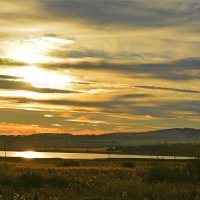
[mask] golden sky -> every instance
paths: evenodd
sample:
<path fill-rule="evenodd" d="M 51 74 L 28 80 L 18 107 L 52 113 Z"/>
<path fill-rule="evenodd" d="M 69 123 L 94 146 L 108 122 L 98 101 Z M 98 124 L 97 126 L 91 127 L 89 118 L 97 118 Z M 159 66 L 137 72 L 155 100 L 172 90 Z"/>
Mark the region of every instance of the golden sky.
<path fill-rule="evenodd" d="M 200 128 L 200 12 L 200 0 L 83 0 L 7 0 L 1 2 L 0 15 L 0 134 L 60 133 L 64 132 L 78 134 L 97 134 L 111 132 L 144 131 L 177 127 L 183 127 Z"/>

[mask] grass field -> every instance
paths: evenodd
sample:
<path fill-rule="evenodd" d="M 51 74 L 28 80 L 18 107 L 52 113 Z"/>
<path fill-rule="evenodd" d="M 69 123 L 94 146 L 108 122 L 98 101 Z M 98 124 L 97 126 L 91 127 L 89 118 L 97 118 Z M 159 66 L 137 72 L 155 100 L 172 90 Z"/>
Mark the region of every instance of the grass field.
<path fill-rule="evenodd" d="M 137 200 L 200 200 L 200 164 L 199 160 L 187 162 L 185 161 L 164 161 L 132 160 L 128 159 L 122 160 L 84 160 L 80 161 L 72 160 L 48 159 L 31 159 L 7 158 L 6 162 L 3 158 L 0 163 L 0 199 L 3 200 L 85 200 L 118 200 L 122 199 Z"/>

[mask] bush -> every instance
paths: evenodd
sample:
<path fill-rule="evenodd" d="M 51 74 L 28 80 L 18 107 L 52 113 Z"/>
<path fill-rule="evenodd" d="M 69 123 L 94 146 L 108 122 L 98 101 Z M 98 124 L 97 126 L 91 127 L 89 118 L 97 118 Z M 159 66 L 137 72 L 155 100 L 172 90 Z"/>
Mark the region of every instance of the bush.
<path fill-rule="evenodd" d="M 43 180 L 42 176 L 33 172 L 25 172 L 27 173 L 23 173 L 18 176 L 16 181 L 17 185 L 17 186 L 24 187 L 36 188 L 40 188 L 42 186 L 43 182 Z"/>
<path fill-rule="evenodd" d="M 52 187 L 60 187 L 58 188 L 62 187 L 66 187 L 69 186 L 69 181 L 65 179 L 66 178 L 60 175 L 54 175 L 56 176 L 48 177 L 46 180 L 46 184 L 47 184 Z"/>
<path fill-rule="evenodd" d="M 188 172 L 184 166 L 178 168 L 169 166 L 165 163 L 155 163 L 150 165 L 148 173 L 148 177 L 150 182 L 162 182 L 179 183 L 188 182 L 192 179 L 188 176 Z"/>
<path fill-rule="evenodd" d="M 12 184 L 12 177 L 10 177 L 7 175 L 0 175 L 0 185 L 3 186 L 11 186 Z"/>
<path fill-rule="evenodd" d="M 168 178 L 170 172 L 169 169 L 170 168 L 165 167 L 167 166 L 160 163 L 154 163 L 150 165 L 148 174 L 149 178 L 149 181 L 152 182 L 157 182 L 164 181 L 169 178 L 169 176 Z"/>
<path fill-rule="evenodd" d="M 59 163 L 58 166 L 63 167 L 67 166 L 70 167 L 79 167 L 80 165 L 81 164 L 77 161 L 71 160 L 73 161 L 64 161 Z"/>
<path fill-rule="evenodd" d="M 191 160 L 190 163 L 189 161 L 185 168 L 189 181 L 190 180 L 193 182 L 200 182 L 200 160 L 198 159 L 194 160 Z"/>
<path fill-rule="evenodd" d="M 136 164 L 135 166 L 135 163 L 129 162 L 124 162 L 126 163 L 122 163 L 123 168 L 124 167 L 131 168 L 135 168 Z"/>

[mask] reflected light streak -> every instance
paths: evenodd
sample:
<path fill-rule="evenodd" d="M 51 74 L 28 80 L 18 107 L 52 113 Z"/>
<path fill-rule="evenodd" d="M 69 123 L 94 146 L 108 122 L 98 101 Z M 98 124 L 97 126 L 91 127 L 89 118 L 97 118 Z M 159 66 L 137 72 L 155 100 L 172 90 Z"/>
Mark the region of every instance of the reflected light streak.
<path fill-rule="evenodd" d="M 17 157 L 28 158 L 26 159 L 40 158 L 41 157 L 41 153 L 39 152 L 30 151 L 26 151 L 24 152 L 16 152 L 15 156 Z"/>

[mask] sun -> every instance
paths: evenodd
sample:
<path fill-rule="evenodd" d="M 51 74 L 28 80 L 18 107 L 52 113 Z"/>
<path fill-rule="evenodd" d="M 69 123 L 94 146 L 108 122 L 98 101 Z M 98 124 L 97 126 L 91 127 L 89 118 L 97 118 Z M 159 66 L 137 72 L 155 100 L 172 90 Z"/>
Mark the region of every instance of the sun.
<path fill-rule="evenodd" d="M 21 79 L 18 81 L 23 81 L 29 83 L 35 87 L 42 88 L 65 89 L 70 87 L 70 83 L 74 81 L 76 77 L 69 75 L 68 70 L 55 70 L 45 69 L 37 66 L 40 63 L 48 63 L 53 62 L 62 61 L 62 59 L 49 56 L 52 51 L 56 51 L 63 48 L 66 45 L 72 44 L 75 41 L 71 40 L 52 37 L 43 37 L 37 38 L 28 39 L 20 41 L 16 41 L 6 47 L 6 57 L 25 63 L 24 66 L 18 67 L 6 68 L 1 70 L 7 75 L 15 76 Z"/>
<path fill-rule="evenodd" d="M 37 63 L 43 63 L 51 61 L 56 61 L 60 60 L 58 58 L 50 57 L 48 54 L 53 50 L 59 49 L 60 47 L 74 43 L 74 41 L 72 40 L 63 39 L 52 37 L 44 37 L 40 38 L 34 38 L 26 40 L 18 41 L 13 42 L 8 48 L 6 53 L 8 58 L 23 62 L 30 64 Z"/>
<path fill-rule="evenodd" d="M 17 46 L 19 47 L 15 49 L 15 48 L 11 51 L 9 53 L 9 57 L 12 59 L 23 62 L 28 63 L 42 63 L 47 62 L 51 59 L 47 56 L 41 55 L 44 53 L 42 49 L 38 49 L 34 46 L 27 45 L 23 45 L 21 46 Z"/>

